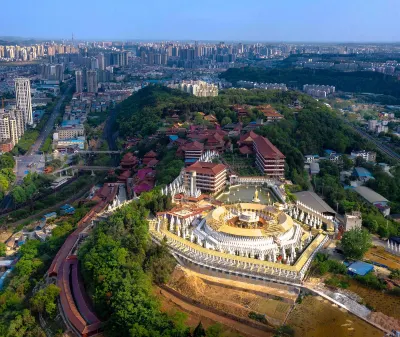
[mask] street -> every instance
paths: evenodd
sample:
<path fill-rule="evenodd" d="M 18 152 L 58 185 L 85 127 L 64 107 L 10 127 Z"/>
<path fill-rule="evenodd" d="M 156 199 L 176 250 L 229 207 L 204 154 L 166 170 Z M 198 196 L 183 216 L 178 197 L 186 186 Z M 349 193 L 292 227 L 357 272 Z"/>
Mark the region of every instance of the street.
<path fill-rule="evenodd" d="M 40 148 L 44 142 L 46 138 L 50 135 L 53 130 L 54 124 L 56 119 L 60 113 L 60 109 L 72 86 L 72 84 L 70 84 L 66 91 L 61 97 L 54 108 L 47 122 L 44 127 L 41 131 L 39 136 L 28 152 L 24 155 L 18 156 L 16 159 L 16 166 L 15 170 L 17 178 L 15 183 L 19 184 L 28 171 L 42 173 L 45 165 L 45 160 L 44 155 L 38 153 Z"/>
<path fill-rule="evenodd" d="M 61 97 L 56 105 L 53 110 L 52 114 L 51 114 L 49 119 L 43 129 L 42 129 L 40 134 L 38 138 L 31 148 L 27 153 L 25 156 L 28 156 L 39 151 L 40 148 L 45 140 L 50 134 L 53 130 L 54 125 L 55 121 L 58 116 L 60 112 L 60 108 L 70 90 L 72 86 L 72 84 L 70 84 L 63 95 Z"/>

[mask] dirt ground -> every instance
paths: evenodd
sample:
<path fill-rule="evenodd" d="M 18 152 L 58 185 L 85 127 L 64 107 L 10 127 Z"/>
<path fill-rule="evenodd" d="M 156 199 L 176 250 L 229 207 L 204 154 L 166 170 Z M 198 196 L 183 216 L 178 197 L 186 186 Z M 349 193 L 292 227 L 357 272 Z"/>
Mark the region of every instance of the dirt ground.
<path fill-rule="evenodd" d="M 222 283 L 211 283 L 207 280 L 200 277 L 198 273 L 195 273 L 185 268 L 177 267 L 173 273 L 168 286 L 176 290 L 180 293 L 186 296 L 196 300 L 205 305 L 233 315 L 247 319 L 250 312 L 254 311 L 260 314 L 264 314 L 269 322 L 274 325 L 281 325 L 284 321 L 292 306 L 292 305 L 284 302 L 277 297 L 275 299 L 267 298 L 268 294 L 254 293 L 247 292 L 247 288 L 229 288 Z"/>
<path fill-rule="evenodd" d="M 5 242 L 12 234 L 12 232 L 10 231 L 6 231 L 2 230 L 1 232 L 0 230 L 0 242 L 6 243 Z"/>
<path fill-rule="evenodd" d="M 218 323 L 222 325 L 222 332 L 221 337 L 272 337 L 274 334 L 255 329 L 246 325 L 225 317 L 219 316 L 207 311 L 187 303 L 177 298 L 171 294 L 157 287 L 155 294 L 159 299 L 161 303 L 161 310 L 171 315 L 178 311 L 183 312 L 187 315 L 186 323 L 192 330 L 197 326 L 200 321 L 205 329 L 214 324 Z"/>
<path fill-rule="evenodd" d="M 290 313 L 287 324 L 294 328 L 295 332 L 295 337 L 356 337 L 382 337 L 385 333 L 372 326 L 355 316 L 348 313 L 345 309 L 339 308 L 335 305 L 321 297 L 310 296 L 306 296 L 303 300 L 301 304 L 297 304 L 294 310 Z"/>
<path fill-rule="evenodd" d="M 393 269 L 400 269 L 400 257 L 389 253 L 386 251 L 384 247 L 383 247 L 377 246 L 379 247 L 373 247 L 369 249 L 365 256 L 366 259 L 380 263 L 385 265 Z"/>
<path fill-rule="evenodd" d="M 357 282 L 352 280 L 348 289 L 353 292 L 360 296 L 365 302 L 367 304 L 373 307 L 375 311 L 380 312 L 384 314 L 395 318 L 400 320 L 400 297 L 395 296 L 383 293 L 380 291 L 365 287 Z"/>

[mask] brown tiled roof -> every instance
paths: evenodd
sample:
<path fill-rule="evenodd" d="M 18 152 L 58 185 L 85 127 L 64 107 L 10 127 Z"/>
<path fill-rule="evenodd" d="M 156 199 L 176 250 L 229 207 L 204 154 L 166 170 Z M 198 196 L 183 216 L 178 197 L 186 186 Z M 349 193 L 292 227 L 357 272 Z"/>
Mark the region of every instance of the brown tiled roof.
<path fill-rule="evenodd" d="M 255 139 L 259 137 L 260 136 L 255 133 L 256 132 L 251 131 L 245 134 L 240 137 L 240 142 L 251 142 Z"/>
<path fill-rule="evenodd" d="M 285 157 L 279 150 L 279 149 L 274 146 L 267 138 L 261 137 L 257 137 L 254 141 L 257 147 L 258 152 L 264 157 L 267 158 L 267 157 L 274 158 L 278 157 L 279 158 L 285 158 Z"/>
<path fill-rule="evenodd" d="M 182 149 L 185 151 L 202 150 L 204 149 L 204 144 L 201 143 L 197 141 L 193 141 L 195 142 L 187 143 Z"/>
<path fill-rule="evenodd" d="M 151 167 L 156 166 L 159 161 L 157 159 L 153 159 L 149 161 L 147 165 L 149 167 Z"/>
<path fill-rule="evenodd" d="M 152 151 L 150 151 L 143 156 L 146 157 L 156 157 L 157 156 L 157 152 L 156 154 L 155 152 L 151 150 Z"/>
<path fill-rule="evenodd" d="M 220 173 L 226 169 L 226 166 L 222 164 L 218 164 L 206 162 L 200 162 L 198 161 L 185 169 L 188 172 L 196 171 L 194 172 L 202 174 L 216 175 Z"/>
<path fill-rule="evenodd" d="M 239 150 L 241 154 L 249 154 L 253 152 L 251 148 L 248 148 L 250 147 L 245 145 L 241 147 L 240 146 Z"/>

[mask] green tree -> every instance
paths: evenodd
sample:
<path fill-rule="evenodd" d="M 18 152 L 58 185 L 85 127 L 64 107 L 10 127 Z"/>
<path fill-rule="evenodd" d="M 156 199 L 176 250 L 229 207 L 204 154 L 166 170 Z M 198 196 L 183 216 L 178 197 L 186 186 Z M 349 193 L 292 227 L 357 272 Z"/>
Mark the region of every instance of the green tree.
<path fill-rule="evenodd" d="M 372 242 L 370 233 L 366 230 L 361 228 L 354 228 L 342 234 L 343 236 L 341 240 L 341 244 L 344 254 L 347 258 L 358 259 L 362 259 L 364 255 L 368 250 L 371 246 L 371 242 Z"/>
<path fill-rule="evenodd" d="M 24 189 L 20 186 L 16 186 L 12 191 L 12 195 L 14 202 L 18 204 L 18 203 L 22 203 L 26 201 L 26 195 Z"/>
<path fill-rule="evenodd" d="M 228 124 L 232 123 L 232 122 L 231 118 L 227 117 L 224 117 L 221 122 L 221 125 L 224 126 Z"/>
<path fill-rule="evenodd" d="M 6 247 L 5 243 L 1 242 L 0 243 L 0 257 L 2 257 L 6 256 Z"/>
<path fill-rule="evenodd" d="M 206 331 L 206 336 L 209 337 L 217 337 L 221 336 L 222 332 L 222 326 L 219 322 L 208 327 Z"/>
<path fill-rule="evenodd" d="M 60 292 L 60 288 L 53 284 L 49 284 L 46 288 L 40 290 L 31 298 L 30 302 L 32 310 L 41 314 L 46 313 L 50 317 L 54 317 L 56 310 L 57 305 L 56 304 L 56 299 Z"/>
<path fill-rule="evenodd" d="M 282 326 L 278 327 L 274 336 L 275 337 L 290 337 L 295 335 L 294 329 L 291 326 L 287 325 L 280 325 Z"/>
<path fill-rule="evenodd" d="M 342 161 L 342 165 L 344 170 L 350 170 L 354 165 L 353 161 L 350 159 L 348 155 L 342 155 L 341 157 Z"/>
<path fill-rule="evenodd" d="M 2 155 L 0 155 L 0 169 L 9 168 L 13 169 L 15 165 L 15 161 L 11 153 L 5 153 Z"/>

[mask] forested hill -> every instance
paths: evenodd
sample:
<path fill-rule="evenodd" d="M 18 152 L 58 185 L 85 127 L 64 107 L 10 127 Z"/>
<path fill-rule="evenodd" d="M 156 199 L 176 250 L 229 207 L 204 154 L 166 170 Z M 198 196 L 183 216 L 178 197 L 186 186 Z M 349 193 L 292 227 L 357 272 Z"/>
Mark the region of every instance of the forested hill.
<path fill-rule="evenodd" d="M 232 108 L 232 104 L 249 104 L 255 106 L 261 104 L 270 104 L 285 116 L 284 120 L 261 127 L 257 132 L 267 137 L 285 154 L 287 163 L 286 176 L 303 185 L 303 179 L 297 177 L 303 173 L 303 156 L 307 154 L 318 154 L 323 155 L 324 149 L 331 149 L 341 153 L 348 153 L 352 150 L 369 149 L 371 144 L 368 144 L 343 123 L 334 111 L 309 96 L 296 92 L 290 91 L 286 92 L 270 90 L 247 90 L 233 89 L 221 91 L 219 97 L 207 98 L 201 98 L 181 93 L 179 91 L 157 86 L 149 86 L 134 94 L 118 107 L 118 120 L 121 136 L 135 136 L 140 135 L 145 137 L 154 133 L 163 123 L 167 117 L 177 114 L 184 125 L 207 123 L 198 112 L 202 112 L 206 115 L 214 115 L 220 123 L 227 118 L 233 122 L 237 122 L 237 116 Z M 303 108 L 296 114 L 289 106 L 296 98 L 302 102 Z M 251 118 L 244 120 L 244 125 L 257 117 L 257 110 L 255 108 Z"/>
<path fill-rule="evenodd" d="M 301 89 L 304 84 L 311 84 L 332 85 L 336 87 L 336 90 L 348 92 L 363 93 L 371 93 L 389 95 L 400 99 L 400 82 L 396 77 L 390 76 L 375 72 L 342 72 L 330 70 L 298 69 L 293 68 L 265 69 L 253 67 L 247 67 L 243 68 L 230 68 L 219 76 L 235 84 L 240 80 L 269 83 L 284 83 L 289 86 Z"/>

